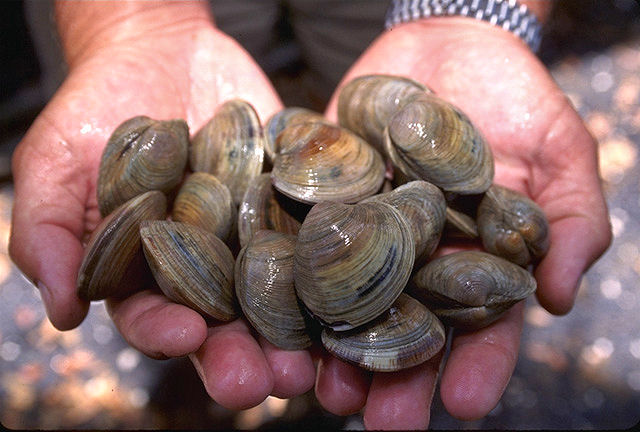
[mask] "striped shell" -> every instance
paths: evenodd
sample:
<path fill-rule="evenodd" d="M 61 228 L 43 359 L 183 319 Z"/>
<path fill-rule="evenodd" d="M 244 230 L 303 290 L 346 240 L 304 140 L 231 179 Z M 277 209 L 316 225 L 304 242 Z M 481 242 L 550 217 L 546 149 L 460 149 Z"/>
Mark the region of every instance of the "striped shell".
<path fill-rule="evenodd" d="M 425 259 L 433 253 L 439 242 L 445 222 L 445 211 L 446 205 L 444 196 L 440 189 L 430 183 L 423 181 L 412 181 L 386 193 L 375 195 L 360 202 L 369 202 L 378 201 L 390 204 L 403 214 L 411 226 L 413 237 L 415 242 L 416 258 L 418 262 Z"/>
<path fill-rule="evenodd" d="M 234 260 L 231 252 L 225 244 L 212 233 L 184 223 L 168 221 L 143 222 L 140 229 L 144 253 L 157 283 L 164 294 L 173 301 L 188 306 L 201 314 L 223 321 L 229 321 L 236 317 L 234 290 L 233 286 Z"/>
<path fill-rule="evenodd" d="M 413 97 L 425 93 L 431 93 L 430 89 L 418 82 L 404 77 L 389 75 L 366 75 L 355 78 L 344 86 L 340 92 L 338 102 L 338 116 L 339 124 L 359 135 L 380 152 L 384 154 L 383 145 L 383 132 L 393 114 Z"/>
<path fill-rule="evenodd" d="M 307 324 L 302 307 L 299 303 L 294 289 L 293 260 L 296 236 L 265 230 L 257 232 L 239 254 L 235 265 L 235 288 L 238 301 L 246 318 L 257 331 L 273 344 L 283 349 L 290 350 L 304 349 L 311 345 L 311 340 L 307 332 Z"/>
<path fill-rule="evenodd" d="M 125 278 L 126 272 L 130 264 L 140 252 L 141 247 L 139 230 L 140 222 L 147 220 L 155 220 L 164 219 L 166 214 L 166 199 L 163 193 L 156 191 L 150 191 L 135 197 L 120 206 L 106 217 L 93 232 L 86 249 L 85 254 L 78 273 L 77 286 L 79 297 L 88 300 L 100 300 L 113 296 L 125 295 L 129 284 L 122 283 Z"/>
<path fill-rule="evenodd" d="M 272 185 L 270 173 L 263 173 L 254 180 L 247 190 L 238 211 L 238 232 L 240 245 L 244 247 L 255 233 L 260 230 L 266 229 L 284 233 L 296 235 L 301 224 L 295 216 L 304 211 L 303 205 L 284 196 L 275 191 Z"/>
<path fill-rule="evenodd" d="M 281 151 L 275 162 L 271 175 L 274 187 L 285 195 L 302 202 L 312 204 L 325 200 L 349 203 L 354 203 L 377 192 L 384 181 L 385 167 L 381 155 L 359 137 L 343 128 L 322 122 L 307 122 L 287 127 L 279 136 L 278 141 Z"/>
<path fill-rule="evenodd" d="M 214 233 L 217 237 L 226 242 L 235 232 L 235 226 L 237 218 L 237 211 L 228 188 L 217 179 L 214 175 L 202 172 L 197 172 L 190 175 L 181 187 L 174 201 L 172 212 L 172 221 L 188 223 Z"/>
<path fill-rule="evenodd" d="M 422 302 L 446 324 L 465 329 L 477 329 L 488 325 L 499 318 L 512 306 L 535 292 L 536 288 L 536 281 L 530 273 L 513 263 L 485 252 L 475 251 L 462 251 L 446 255 L 429 262 L 414 275 L 409 293 Z"/>
<path fill-rule="evenodd" d="M 100 213 L 104 217 L 124 202 L 142 193 L 152 190 L 158 190 L 168 194 L 181 182 L 187 161 L 189 132 L 187 124 L 182 120 L 157 121 L 145 116 L 136 116 L 120 124 L 109 138 L 101 158 L 97 186 L 97 196 Z"/>
<path fill-rule="evenodd" d="M 239 205 L 248 186 L 254 178 L 262 172 L 264 156 L 264 138 L 259 118 L 253 107 L 248 103 L 242 100 L 235 99 L 226 102 L 220 106 L 210 121 L 201 128 L 192 140 L 189 152 L 189 160 L 192 171 L 196 172 L 200 171 L 209 173 L 214 175 L 229 188 L 235 204 Z"/>
<path fill-rule="evenodd" d="M 462 194 L 475 194 L 485 192 L 493 182 L 494 168 L 493 158 L 490 148 L 480 133 L 463 113 L 451 104 L 433 95 L 425 94 L 411 100 L 392 116 L 385 134 L 385 149 L 395 166 L 411 179 L 420 179 L 428 181 L 448 192 L 456 192 Z"/>
<path fill-rule="evenodd" d="M 343 360 L 371 371 L 382 372 L 391 372 L 415 366 L 428 360 L 436 354 L 444 347 L 445 339 L 445 332 L 444 327 L 437 317 L 418 301 L 405 294 L 401 294 L 391 307 L 379 318 L 359 328 L 345 332 L 338 332 L 324 328 L 321 337 L 324 347 L 333 355 Z"/>
<path fill-rule="evenodd" d="M 305 219 L 298 234 L 294 260 L 294 273 L 296 292 L 312 315 L 325 325 L 339 331 L 354 328 L 374 319 L 388 309 L 403 290 L 410 275 L 415 256 L 415 248 L 409 224 L 401 214 L 389 204 L 376 202 L 351 205 L 329 202 L 321 202 L 313 207 Z"/>
<path fill-rule="evenodd" d="M 287 107 L 271 116 L 267 122 L 265 128 L 265 153 L 269 161 L 273 164 L 276 156 L 280 150 L 277 145 L 277 137 L 287 126 L 310 121 L 323 121 L 325 120 L 322 114 L 302 107 Z"/>
<path fill-rule="evenodd" d="M 485 194 L 478 208 L 477 224 L 484 248 L 489 252 L 502 257 L 519 265 L 525 266 L 542 258 L 549 249 L 550 242 L 548 221 L 542 209 L 534 202 L 525 196 L 507 188 L 493 184 Z"/>

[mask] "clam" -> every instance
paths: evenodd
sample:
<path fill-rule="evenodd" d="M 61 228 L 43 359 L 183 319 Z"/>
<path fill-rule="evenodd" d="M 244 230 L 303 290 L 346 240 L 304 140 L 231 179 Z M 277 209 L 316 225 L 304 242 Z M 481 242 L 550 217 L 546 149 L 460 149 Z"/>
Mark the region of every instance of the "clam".
<path fill-rule="evenodd" d="M 240 245 L 244 247 L 249 241 L 254 233 L 260 230 L 266 229 L 284 233 L 296 235 L 301 224 L 295 216 L 302 211 L 301 204 L 279 194 L 272 186 L 270 173 L 263 173 L 255 179 L 253 183 L 248 187 L 238 211 L 238 233 Z"/>
<path fill-rule="evenodd" d="M 109 297 L 127 294 L 128 284 L 124 284 L 127 269 L 140 252 L 141 245 L 139 231 L 139 226 L 142 221 L 164 219 L 166 212 L 166 199 L 164 193 L 157 191 L 149 191 L 133 198 L 118 207 L 104 219 L 93 232 L 87 245 L 85 254 L 79 270 L 77 281 L 77 288 L 79 297 L 88 300 L 100 300 Z"/>
<path fill-rule="evenodd" d="M 202 172 L 197 172 L 190 175 L 181 187 L 174 201 L 172 212 L 172 220 L 191 224 L 212 232 L 223 241 L 227 241 L 235 231 L 235 227 L 237 216 L 237 211 L 228 188 L 217 179 L 214 175 Z"/>
<path fill-rule="evenodd" d="M 236 312 L 233 282 L 234 260 L 231 251 L 220 239 L 213 234 L 200 228 L 179 222 L 167 221 L 150 221 L 142 224 L 140 230 L 144 253 L 155 279 L 163 293 L 173 301 L 187 306 L 205 316 L 210 316 L 221 321 L 229 321 L 236 317 Z"/>
<path fill-rule="evenodd" d="M 246 318 L 257 331 L 273 344 L 283 349 L 290 350 L 304 349 L 311 345 L 311 340 L 307 332 L 307 321 L 295 293 L 293 273 L 293 259 L 296 240 L 295 236 L 262 229 L 256 233 L 238 255 L 235 268 L 235 288 L 237 299 Z"/>
<path fill-rule="evenodd" d="M 339 331 L 351 329 L 374 319 L 390 307 L 403 290 L 410 276 L 415 256 L 415 248 L 410 226 L 401 213 L 389 204 L 378 202 L 351 205 L 332 202 L 322 202 L 315 205 L 308 214 L 299 230 L 294 259 L 294 280 L 297 294 L 311 314 L 323 324 Z"/>
<path fill-rule="evenodd" d="M 381 155 L 363 140 L 346 129 L 323 122 L 306 122 L 287 127 L 278 137 L 278 142 L 281 149 L 271 173 L 273 185 L 277 190 L 294 199 L 309 204 L 313 204 L 324 200 L 353 203 L 376 193 L 383 184 L 385 173 L 385 167 Z"/>
<path fill-rule="evenodd" d="M 276 156 L 280 151 L 276 144 L 278 135 L 288 126 L 309 121 L 325 121 L 323 115 L 315 111 L 300 107 L 287 107 L 276 113 L 270 117 L 265 126 L 265 153 L 269 161 L 273 164 Z"/>
<path fill-rule="evenodd" d="M 363 138 L 377 150 L 383 153 L 383 132 L 393 114 L 413 97 L 426 93 L 431 93 L 430 89 L 418 82 L 404 77 L 389 75 L 366 75 L 355 78 L 344 86 L 340 92 L 338 102 L 338 119 L 340 125 L 349 129 Z"/>
<path fill-rule="evenodd" d="M 456 236 L 461 237 L 472 239 L 479 237 L 477 223 L 473 218 L 463 212 L 459 211 L 447 206 L 446 211 L 446 222 L 445 227 L 449 228 L 448 233 L 450 237 Z"/>
<path fill-rule="evenodd" d="M 117 127 L 110 137 L 103 152 L 99 168 L 97 191 L 99 210 L 103 217 L 112 212 L 117 206 L 142 193 L 152 190 L 158 190 L 168 194 L 181 182 L 187 161 L 189 132 L 187 124 L 182 120 L 158 121 L 145 116 L 137 116 L 126 121 Z"/>
<path fill-rule="evenodd" d="M 408 293 L 423 303 L 445 323 L 459 328 L 472 330 L 487 326 L 501 316 L 512 306 L 535 292 L 536 282 L 532 275 L 521 267 L 504 259 L 485 252 L 475 251 L 461 251 L 440 257 L 430 262 L 417 272 L 413 278 Z"/>
<path fill-rule="evenodd" d="M 484 247 L 487 251 L 520 265 L 525 266 L 542 258 L 549 249 L 549 226 L 545 214 L 537 204 L 525 196 L 507 188 L 493 184 L 485 194 L 478 208 L 478 215 L 477 219 L 479 232 Z"/>
<path fill-rule="evenodd" d="M 436 248 L 439 242 L 445 222 L 445 211 L 446 205 L 443 193 L 433 184 L 423 181 L 411 181 L 391 191 L 370 197 L 360 202 L 371 202 L 376 201 L 385 202 L 393 206 L 403 214 L 411 227 L 415 244 L 416 258 L 418 262 L 430 256 Z"/>
<path fill-rule="evenodd" d="M 494 169 L 493 158 L 490 148 L 480 133 L 463 113 L 451 104 L 433 95 L 424 94 L 419 97 L 413 98 L 393 115 L 384 134 L 385 150 L 395 166 L 411 179 L 421 179 L 431 182 L 445 191 L 463 194 L 477 194 L 486 191 L 493 181 Z"/>
<path fill-rule="evenodd" d="M 335 356 L 343 360 L 371 371 L 382 372 L 396 371 L 418 365 L 430 359 L 442 349 L 445 342 L 445 335 L 444 326 L 435 315 L 419 302 L 406 294 L 401 294 L 389 309 L 377 319 L 359 328 L 345 332 L 336 332 L 328 328 L 323 329 L 321 337 L 324 347 Z"/>
<path fill-rule="evenodd" d="M 226 102 L 220 106 L 210 121 L 201 128 L 192 140 L 189 152 L 189 160 L 192 171 L 198 171 L 207 172 L 214 175 L 229 188 L 236 205 L 240 203 L 246 189 L 253 179 L 262 172 L 264 156 L 264 136 L 258 115 L 250 104 L 243 100 L 235 99 Z"/>

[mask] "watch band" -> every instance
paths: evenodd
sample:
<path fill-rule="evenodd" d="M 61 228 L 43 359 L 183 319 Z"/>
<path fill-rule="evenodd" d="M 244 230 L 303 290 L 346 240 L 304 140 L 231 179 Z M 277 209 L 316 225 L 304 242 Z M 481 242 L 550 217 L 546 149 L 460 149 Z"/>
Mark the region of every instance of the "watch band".
<path fill-rule="evenodd" d="M 385 26 L 388 29 L 398 24 L 432 16 L 465 16 L 486 21 L 513 33 L 522 39 L 530 47 L 533 52 L 537 52 L 541 41 L 541 24 L 525 5 L 520 5 L 514 0 L 393 0 L 386 15 Z"/>

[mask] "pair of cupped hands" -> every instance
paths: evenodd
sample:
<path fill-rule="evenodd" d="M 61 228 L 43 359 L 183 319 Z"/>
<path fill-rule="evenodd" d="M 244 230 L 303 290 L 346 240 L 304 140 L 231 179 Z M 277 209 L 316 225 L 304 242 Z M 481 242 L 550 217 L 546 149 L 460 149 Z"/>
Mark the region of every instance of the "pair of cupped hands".
<path fill-rule="evenodd" d="M 83 244 L 100 220 L 96 199 L 99 160 L 109 135 L 124 119 L 143 114 L 158 119 L 184 118 L 193 134 L 209 119 L 218 105 L 231 98 L 242 98 L 254 105 L 263 121 L 284 106 L 260 68 L 237 43 L 217 30 L 210 21 L 182 19 L 171 25 L 121 25 L 111 38 L 99 38 L 68 53 L 70 74 L 14 152 L 13 167 L 15 194 L 10 254 L 22 271 L 38 286 L 50 321 L 61 331 L 79 326 L 90 306 L 76 296 L 76 277 L 83 255 Z M 572 106 L 541 63 L 518 38 L 501 29 L 467 18 L 433 18 L 401 25 L 380 35 L 349 70 L 342 83 L 360 75 L 374 73 L 402 75 L 422 82 L 466 113 L 490 143 L 495 159 L 495 182 L 526 194 L 541 206 L 551 224 L 551 249 L 533 271 L 538 283 L 537 301 L 552 314 L 566 314 L 572 307 L 582 274 L 604 252 L 610 241 L 607 211 L 598 176 L 596 144 Z M 309 351 L 282 351 L 257 335 L 242 318 L 226 324 L 208 324 L 198 313 L 168 300 L 155 286 L 130 287 L 135 293 L 126 298 L 107 299 L 107 308 L 115 324 L 129 344 L 155 359 L 189 355 L 210 397 L 227 408 L 244 409 L 257 405 L 269 395 L 288 399 L 314 388 L 317 398 L 327 411 L 343 416 L 362 410 L 367 428 L 427 428 L 436 381 L 440 378 L 440 397 L 449 414 L 461 419 L 478 419 L 492 410 L 499 400 L 515 367 L 523 321 L 523 304 L 519 304 L 493 325 L 472 333 L 455 332 L 448 360 L 439 377 L 441 355 L 421 365 L 394 373 L 369 373 L 336 359 L 317 346 Z M 326 118 L 336 122 L 336 105 L 339 86 L 327 107 Z M 443 247 L 436 254 L 448 253 Z"/>

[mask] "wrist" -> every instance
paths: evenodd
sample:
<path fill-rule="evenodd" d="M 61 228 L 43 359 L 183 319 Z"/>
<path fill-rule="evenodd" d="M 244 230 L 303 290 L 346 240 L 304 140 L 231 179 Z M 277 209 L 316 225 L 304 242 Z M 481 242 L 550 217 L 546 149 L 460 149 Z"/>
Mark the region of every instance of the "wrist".
<path fill-rule="evenodd" d="M 206 7 L 206 2 L 162 2 L 148 1 L 120 2 L 71 2 L 57 1 L 55 7 L 56 22 L 66 60 L 71 68 L 80 61 L 108 47 L 126 44 L 133 45 L 145 41 L 155 48 L 159 47 L 154 42 L 155 37 L 160 45 L 166 36 L 177 37 L 183 34 L 192 34 L 202 27 L 212 27 L 212 19 Z"/>

